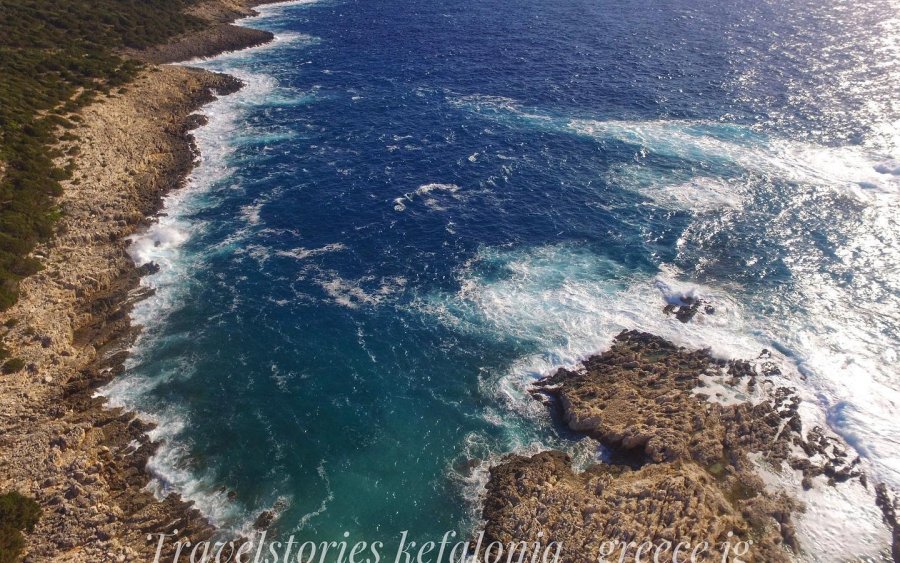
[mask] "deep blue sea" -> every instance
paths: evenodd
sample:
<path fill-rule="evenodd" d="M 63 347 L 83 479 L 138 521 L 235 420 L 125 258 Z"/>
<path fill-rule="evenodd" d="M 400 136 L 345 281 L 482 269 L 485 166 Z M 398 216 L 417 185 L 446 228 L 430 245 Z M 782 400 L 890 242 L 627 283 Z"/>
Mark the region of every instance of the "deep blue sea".
<path fill-rule="evenodd" d="M 598 457 L 597 444 L 562 434 L 526 389 L 535 378 L 606 348 L 619 330 L 638 328 L 727 357 L 755 358 L 763 347 L 775 352 L 787 382 L 800 389 L 806 423 L 827 425 L 861 456 L 872 481 L 900 486 L 900 10 L 897 0 L 674 0 L 660 3 L 604 0 L 325 0 L 269 6 L 243 24 L 274 31 L 275 43 L 196 64 L 237 75 L 247 87 L 204 108 L 210 123 L 195 132 L 202 156 L 188 187 L 169 196 L 164 217 L 131 246 L 136 261 L 160 263 L 160 272 L 144 280 L 157 294 L 137 307 L 135 320 L 145 326 L 125 375 L 104 391 L 114 402 L 137 409 L 160 424 L 153 436 L 165 443 L 151 464 L 158 493 L 181 492 L 225 530 L 247 530 L 258 512 L 276 505 L 280 515 L 272 532 L 316 539 L 412 536 L 438 538 L 447 530 L 471 531 L 479 526 L 479 499 L 489 466 L 506 453 L 562 448 L 583 464 Z M 797 524 L 808 559 L 826 561 L 883 550 L 889 538 L 869 492 L 853 483 L 804 493 L 808 508 Z M 716 312 L 684 325 L 661 310 L 688 293 L 713 303 Z M 769 475 L 773 485 L 798 490 L 799 475 Z"/>

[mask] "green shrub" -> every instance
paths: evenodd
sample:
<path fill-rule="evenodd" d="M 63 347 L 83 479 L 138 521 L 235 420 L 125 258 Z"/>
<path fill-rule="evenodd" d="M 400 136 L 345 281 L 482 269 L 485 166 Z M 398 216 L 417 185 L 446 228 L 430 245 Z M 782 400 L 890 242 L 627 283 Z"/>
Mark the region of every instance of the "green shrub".
<path fill-rule="evenodd" d="M 0 563 L 14 563 L 18 558 L 24 545 L 24 539 L 21 533 L 23 531 L 32 532 L 40 517 L 41 510 L 38 504 L 32 499 L 13 491 L 0 496 Z"/>
<path fill-rule="evenodd" d="M 21 358 L 15 357 L 17 358 L 11 358 L 4 362 L 1 369 L 3 374 L 11 374 L 16 373 L 22 370 L 25 366 L 25 362 Z"/>
<path fill-rule="evenodd" d="M 58 140 L 76 140 L 76 136 L 69 131 L 80 118 L 74 114 L 94 100 L 98 93 L 121 87 L 133 80 L 142 66 L 135 61 L 123 59 L 118 53 L 124 48 L 142 48 L 165 41 L 175 35 L 200 28 L 204 22 L 184 13 L 184 9 L 198 0 L 0 0 L 0 159 L 6 171 L 0 182 L 0 311 L 15 303 L 19 279 L 37 270 L 25 258 L 36 243 L 52 234 L 55 215 L 52 211 L 54 198 L 62 193 L 60 181 L 70 178 L 73 166 L 61 169 L 53 165 L 51 146 Z"/>
<path fill-rule="evenodd" d="M 20 553 L 24 545 L 24 539 L 20 531 L 13 528 L 0 527 L 0 563 L 15 563 L 18 559 Z"/>

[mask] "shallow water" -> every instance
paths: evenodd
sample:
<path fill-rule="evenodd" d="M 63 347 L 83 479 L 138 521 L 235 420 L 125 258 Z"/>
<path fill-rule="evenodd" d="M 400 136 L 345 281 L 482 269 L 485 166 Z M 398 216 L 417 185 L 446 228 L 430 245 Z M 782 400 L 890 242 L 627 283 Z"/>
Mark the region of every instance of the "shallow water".
<path fill-rule="evenodd" d="M 131 247 L 136 261 L 157 261 L 163 268 L 144 281 L 158 292 L 136 308 L 136 320 L 146 327 L 124 376 L 105 393 L 157 420 L 164 447 L 152 463 L 158 491 L 179 490 L 225 529 L 246 529 L 258 512 L 285 500 L 277 531 L 307 537 L 395 537 L 403 530 L 429 537 L 477 526 L 477 500 L 487 465 L 470 470 L 470 459 L 494 461 L 503 453 L 563 447 L 588 460 L 595 446 L 559 434 L 525 388 L 535 377 L 601 350 L 624 328 L 639 328 L 728 357 L 755 357 L 763 347 L 776 350 L 788 377 L 808 399 L 805 418 L 826 422 L 861 454 L 873 479 L 900 486 L 900 370 L 900 105 L 900 12 L 895 2 L 761 3 L 681 1 L 663 7 L 631 2 L 341 2 L 326 0 L 271 6 L 244 23 L 276 32 L 275 43 L 200 63 L 242 77 L 248 87 L 205 108 L 210 123 L 195 132 L 203 158 L 187 189 L 168 197 L 165 217 Z M 810 559 L 828 560 L 879 551 L 888 539 L 867 493 L 850 488 L 817 492 L 800 524 Z M 686 326 L 661 313 L 667 299 L 692 291 L 714 302 L 716 312 Z"/>

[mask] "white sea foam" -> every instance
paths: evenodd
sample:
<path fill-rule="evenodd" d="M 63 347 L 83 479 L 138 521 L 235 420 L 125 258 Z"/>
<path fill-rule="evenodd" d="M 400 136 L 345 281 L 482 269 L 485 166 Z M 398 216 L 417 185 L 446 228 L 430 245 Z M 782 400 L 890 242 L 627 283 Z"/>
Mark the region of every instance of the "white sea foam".
<path fill-rule="evenodd" d="M 329 270 L 319 270 L 313 279 L 336 304 L 352 309 L 377 306 L 387 298 L 403 290 L 407 283 L 406 278 L 397 276 L 387 277 L 366 276 L 355 280 L 348 280 L 339 276 L 337 272 Z"/>
<path fill-rule="evenodd" d="M 681 121 L 620 121 L 572 120 L 566 125 L 571 131 L 603 141 L 614 140 L 636 146 L 639 151 L 682 159 L 695 163 L 735 168 L 734 172 L 747 172 L 765 177 L 774 177 L 785 181 L 820 185 L 850 193 L 867 202 L 880 196 L 895 198 L 900 191 L 900 183 L 889 164 L 880 163 L 877 155 L 870 154 L 860 147 L 824 147 L 806 143 L 762 136 L 747 128 L 717 123 Z M 703 186 L 708 189 L 695 195 L 707 198 L 711 196 L 724 203 L 738 193 L 726 182 L 709 183 L 706 179 Z M 663 177 L 664 194 L 670 198 L 678 187 L 666 187 Z M 690 183 L 686 185 L 680 187 L 697 188 Z"/>
<path fill-rule="evenodd" d="M 155 289 L 155 294 L 135 307 L 132 315 L 135 322 L 145 327 L 145 333 L 151 334 L 179 299 L 185 287 L 185 278 L 192 269 L 186 262 L 195 262 L 198 257 L 185 258 L 179 250 L 190 237 L 204 228 L 202 223 L 193 222 L 188 218 L 194 210 L 214 203 L 207 200 L 211 191 L 233 172 L 229 162 L 235 150 L 234 132 L 242 129 L 240 118 L 245 108 L 255 100 L 262 99 L 275 88 L 274 80 L 244 74 L 248 85 L 236 94 L 218 99 L 204 107 L 203 112 L 208 118 L 208 123 L 194 131 L 195 141 L 200 150 L 200 157 L 184 188 L 170 193 L 163 201 L 164 212 L 150 228 L 132 237 L 128 252 L 138 265 L 153 262 L 160 266 L 160 272 L 142 279 L 142 284 Z M 258 218 L 258 208 L 251 206 L 243 210 L 245 219 L 251 223 Z"/>
<path fill-rule="evenodd" d="M 503 462 L 507 451 L 513 451 L 519 455 L 527 456 L 534 455 L 549 449 L 548 445 L 539 440 L 515 441 L 507 444 L 499 445 L 477 432 L 470 432 L 463 438 L 462 450 L 457 458 L 449 462 L 445 471 L 447 478 L 459 488 L 467 508 L 466 520 L 463 524 L 464 531 L 475 532 L 483 528 L 482 508 L 491 469 Z M 585 440 L 578 452 L 587 452 L 587 456 L 592 457 L 597 445 L 591 440 Z M 515 440 L 521 435 L 511 432 L 510 437 Z M 576 454 L 576 458 L 583 457 Z M 498 425 L 503 423 L 498 420 Z"/>
<path fill-rule="evenodd" d="M 432 197 L 427 197 L 433 192 L 444 192 L 455 198 L 461 187 L 454 184 L 440 183 L 429 183 L 420 186 L 415 190 L 393 200 L 395 211 L 401 212 L 405 210 L 409 204 L 420 198 L 424 198 L 423 200 L 428 207 L 435 210 L 444 210 L 439 200 Z"/>
<path fill-rule="evenodd" d="M 501 96 L 485 95 L 481 95 L 475 94 L 451 98 L 450 102 L 460 106 L 467 107 L 471 107 L 479 111 L 487 111 L 494 112 L 499 111 L 518 112 L 522 111 L 520 104 L 515 99 Z"/>
<path fill-rule="evenodd" d="M 805 143 L 761 136 L 747 129 L 719 124 L 675 121 L 621 122 L 574 120 L 568 126 L 575 132 L 600 139 L 614 139 L 634 145 L 652 153 L 679 158 L 698 163 L 711 163 L 723 166 L 737 166 L 738 170 L 791 182 L 820 185 L 853 194 L 866 203 L 884 195 L 894 200 L 900 191 L 900 183 L 889 164 L 879 163 L 879 157 L 868 153 L 860 147 L 823 147 Z M 714 190 L 713 195 L 726 202 L 730 196 L 729 191 Z M 716 188 L 722 187 L 720 183 L 711 185 Z"/>
<path fill-rule="evenodd" d="M 275 32 L 273 40 L 265 44 L 250 48 L 225 52 L 211 57 L 199 57 L 178 64 L 195 66 L 205 62 L 213 62 L 219 65 L 226 63 L 234 63 L 248 58 L 264 50 L 269 50 L 299 43 L 314 43 L 318 38 L 304 34 L 292 32 Z M 290 0 L 288 1 L 261 5 L 255 8 L 256 14 L 236 20 L 235 24 L 247 27 L 266 27 L 266 23 L 274 23 L 282 16 L 284 12 L 296 6 L 314 4 L 320 0 Z"/>
<path fill-rule="evenodd" d="M 825 411 L 828 424 L 846 440 L 869 463 L 868 472 L 878 481 L 885 481 L 900 488 L 900 437 L 897 433 L 897 414 L 900 407 L 900 377 L 894 360 L 897 344 L 868 307 L 858 308 L 847 300 L 847 292 L 823 277 L 797 272 L 798 293 L 808 302 L 806 316 L 783 316 L 772 320 L 771 332 L 776 335 L 783 349 L 790 353 L 807 379 L 806 384 L 817 391 L 818 402 Z M 897 316 L 896 303 L 883 302 L 883 314 Z M 801 268 L 800 264 L 790 264 L 795 268 Z"/>
<path fill-rule="evenodd" d="M 195 503 L 195 507 L 210 518 L 212 523 L 227 530 L 241 527 L 252 516 L 229 499 L 227 490 L 211 488 L 210 483 L 215 482 L 215 475 L 198 473 L 196 469 L 185 466 L 185 459 L 189 459 L 189 453 L 183 443 L 171 438 L 181 432 L 186 423 L 178 418 L 176 413 L 168 412 L 157 419 L 161 424 L 151 434 L 151 439 L 162 442 L 160 448 L 148 461 L 147 468 L 153 479 L 148 488 L 160 499 L 174 492 Z"/>
<path fill-rule="evenodd" d="M 761 462 L 758 455 L 751 455 L 757 469 L 757 473 L 765 482 L 767 490 L 773 493 L 783 491 L 803 501 L 804 510 L 795 514 L 793 519 L 803 550 L 800 560 L 814 562 L 863 560 L 878 561 L 891 543 L 890 533 L 881 521 L 881 512 L 874 501 L 871 493 L 858 480 L 852 480 L 834 487 L 821 485 L 809 490 L 802 488 L 802 472 L 788 468 L 776 473 L 768 464 Z"/>
<path fill-rule="evenodd" d="M 672 185 L 664 185 L 655 190 L 648 190 L 643 193 L 663 206 L 680 208 L 696 212 L 706 212 L 724 209 L 733 209 L 742 207 L 743 198 L 737 185 L 740 181 L 702 177 L 698 177 L 683 183 Z"/>
<path fill-rule="evenodd" d="M 154 387 L 161 385 L 175 377 L 189 377 L 191 370 L 183 362 L 160 374 L 159 378 L 148 380 L 125 376 L 115 380 L 102 391 L 108 398 L 110 407 L 123 407 L 138 411 L 142 419 L 156 425 L 148 434 L 150 439 L 161 444 L 155 454 L 147 461 L 147 469 L 151 477 L 148 489 L 158 498 L 164 498 L 173 492 L 193 501 L 196 508 L 209 518 L 214 525 L 233 530 L 242 525 L 251 515 L 228 499 L 227 491 L 211 487 L 210 483 L 215 482 L 214 475 L 199 473 L 184 463 L 188 456 L 185 444 L 176 439 L 190 424 L 189 419 L 174 406 L 153 414 L 143 412 L 139 409 L 143 396 Z"/>
<path fill-rule="evenodd" d="M 829 211 L 812 207 L 807 193 L 853 196 L 863 207 L 855 226 L 836 235 L 835 253 L 844 264 L 831 267 L 853 271 L 853 283 L 840 283 L 818 271 L 816 259 L 787 241 L 789 251 L 782 259 L 792 273 L 793 299 L 803 303 L 801 310 L 777 310 L 749 324 L 760 341 L 776 344 L 806 379 L 800 385 L 809 395 L 818 420 L 835 430 L 863 456 L 871 477 L 900 487 L 900 438 L 896 438 L 900 375 L 896 369 L 897 341 L 889 326 L 899 318 L 896 284 L 888 274 L 900 265 L 897 218 L 900 214 L 900 168 L 898 162 L 858 146 L 828 147 L 766 136 L 745 127 L 712 122 L 670 121 L 610 121 L 557 117 L 523 109 L 513 101 L 481 98 L 464 102 L 488 117 L 509 123 L 587 136 L 601 143 L 621 143 L 633 146 L 638 163 L 610 169 L 608 177 L 612 183 L 641 192 L 662 206 L 703 212 L 720 209 L 740 211 L 751 197 L 766 197 L 748 193 L 744 179 L 795 183 L 803 186 L 790 206 L 773 220 L 776 232 L 788 235 L 802 229 L 796 217 Z M 688 160 L 692 167 L 668 173 L 640 162 L 650 155 Z M 726 179 L 683 176 L 698 165 L 719 170 Z M 703 224 L 701 238 L 727 226 Z M 688 248 L 690 241 L 682 238 L 678 248 Z"/>
<path fill-rule="evenodd" d="M 287 33 L 275 33 L 272 40 L 261 45 L 249 48 L 229 51 L 210 57 L 196 57 L 186 61 L 175 63 L 188 66 L 198 66 L 208 63 L 219 68 L 226 64 L 236 64 L 250 59 L 261 52 L 301 44 L 312 44 L 316 42 L 317 38 L 305 34 L 285 32 Z M 237 21 L 246 22 L 253 18 L 247 18 Z"/>
<path fill-rule="evenodd" d="M 673 305 L 678 306 L 689 305 L 701 298 L 697 286 L 681 287 L 673 287 L 672 282 L 662 278 L 657 278 L 655 285 L 660 292 L 663 298 L 668 305 Z"/>
<path fill-rule="evenodd" d="M 469 507 L 468 516 L 470 521 L 467 527 L 473 530 L 477 529 L 482 522 L 480 510 L 489 478 L 490 467 L 499 463 L 501 456 L 496 453 L 496 448 L 491 445 L 484 436 L 476 432 L 471 432 L 464 437 L 462 454 L 447 467 L 446 473 L 450 479 L 458 484 L 463 493 L 463 497 Z"/>
<path fill-rule="evenodd" d="M 250 225 L 257 225 L 260 221 L 260 212 L 265 202 L 255 202 L 257 203 L 245 205 L 241 209 L 241 214 L 245 221 Z"/>
<path fill-rule="evenodd" d="M 638 164 L 612 166 L 605 175 L 608 183 L 638 192 L 662 208 L 700 213 L 741 209 L 747 199 L 746 182 L 742 179 L 705 176 L 696 176 L 685 180 L 660 174 L 656 169 Z"/>
<path fill-rule="evenodd" d="M 618 332 L 626 328 L 654 329 L 685 345 L 708 345 L 724 356 L 756 354 L 760 348 L 751 340 L 722 338 L 720 332 L 727 327 L 736 333 L 748 332 L 737 304 L 721 290 L 702 286 L 687 286 L 672 278 L 673 273 L 663 273 L 654 280 L 637 279 L 623 267 L 578 245 L 551 245 L 522 251 L 483 249 L 460 274 L 460 291 L 458 295 L 432 299 L 419 304 L 457 328 L 557 343 L 556 352 L 547 358 L 546 369 L 531 369 L 533 375 L 542 374 L 554 366 L 572 365 L 588 353 L 604 348 Z M 702 317 L 701 322 L 685 325 L 661 313 L 665 302 L 660 292 L 670 295 L 700 294 L 716 304 L 716 314 Z M 485 279 L 479 273 L 479 268 L 499 268 L 500 277 Z"/>
<path fill-rule="evenodd" d="M 681 344 L 697 347 L 709 347 L 721 357 L 755 357 L 763 346 L 751 337 L 732 337 L 751 332 L 737 304 L 721 291 L 706 287 L 683 288 L 670 275 L 662 274 L 657 280 L 637 278 L 622 267 L 579 246 L 555 245 L 520 251 L 485 249 L 460 274 L 460 292 L 455 295 L 431 296 L 415 305 L 456 329 L 501 339 L 511 338 L 534 343 L 538 353 L 523 358 L 500 380 L 487 379 L 483 382 L 484 392 L 497 397 L 509 410 L 527 416 L 544 416 L 545 408 L 529 396 L 528 388 L 534 380 L 560 367 L 573 367 L 586 356 L 608 347 L 616 334 L 625 329 L 648 330 Z M 661 312 L 666 302 L 656 281 L 671 294 L 700 294 L 715 305 L 716 314 L 700 316 L 697 322 L 685 325 Z M 493 273 L 485 278 L 479 271 L 488 268 Z"/>
<path fill-rule="evenodd" d="M 322 247 L 310 249 L 304 248 L 303 247 L 295 248 L 289 251 L 280 251 L 276 252 L 277 255 L 294 258 L 299 260 L 303 260 L 325 254 L 343 251 L 347 248 L 343 243 L 332 243 Z"/>
<path fill-rule="evenodd" d="M 325 496 L 318 508 L 302 516 L 299 521 L 295 531 L 299 531 L 304 528 L 315 518 L 326 512 L 329 504 L 333 501 L 334 496 L 327 473 L 324 460 L 317 466 L 317 473 L 324 483 Z"/>
<path fill-rule="evenodd" d="M 161 262 L 172 256 L 178 247 L 188 239 L 187 226 L 180 225 L 175 221 L 165 221 L 161 220 L 147 229 L 144 233 L 132 239 L 128 249 L 129 254 L 135 263 L 140 266 L 154 261 Z"/>
<path fill-rule="evenodd" d="M 559 132 L 567 132 L 592 138 L 602 143 L 617 142 L 636 147 L 636 157 L 641 159 L 652 154 L 720 168 L 733 174 L 748 173 L 794 182 L 816 184 L 850 193 L 866 203 L 886 198 L 895 203 L 900 192 L 897 160 L 887 160 L 858 146 L 827 147 L 764 135 L 752 128 L 722 122 L 677 120 L 601 120 L 555 116 L 542 111 L 524 108 L 514 100 L 487 96 L 467 96 L 454 100 L 457 104 L 499 121 Z M 684 206 L 694 201 L 711 199 L 721 204 L 740 199 L 740 192 L 728 183 L 678 179 L 673 183 L 662 176 L 651 185 L 644 184 L 652 198 Z"/>
<path fill-rule="evenodd" d="M 830 425 L 871 462 L 870 470 L 876 478 L 900 487 L 900 448 L 896 420 L 900 399 L 900 372 L 896 369 L 897 339 L 886 326 L 900 318 L 895 283 L 888 272 L 900 266 L 899 242 L 900 182 L 897 160 L 883 160 L 859 147 L 824 147 L 781 139 L 771 139 L 709 125 L 680 122 L 612 122 L 574 121 L 573 129 L 599 139 L 615 138 L 653 152 L 696 161 L 730 163 L 751 174 L 809 185 L 841 195 L 852 195 L 864 206 L 855 224 L 835 235 L 834 250 L 841 263 L 828 268 L 852 270 L 854 283 L 841 283 L 822 272 L 807 250 L 794 250 L 789 238 L 783 262 L 791 271 L 795 295 L 804 302 L 804 311 L 783 311 L 772 316 L 759 330 L 791 356 L 814 390 Z M 829 212 L 812 206 L 802 191 L 781 215 L 772 219 L 774 232 L 790 234 L 798 229 L 798 217 Z M 664 177 L 648 183 L 631 182 L 659 201 L 659 195 L 682 189 L 684 184 L 667 185 Z M 738 182 L 728 181 L 726 190 L 705 190 L 703 197 L 727 200 L 732 189 L 735 202 L 747 199 Z"/>

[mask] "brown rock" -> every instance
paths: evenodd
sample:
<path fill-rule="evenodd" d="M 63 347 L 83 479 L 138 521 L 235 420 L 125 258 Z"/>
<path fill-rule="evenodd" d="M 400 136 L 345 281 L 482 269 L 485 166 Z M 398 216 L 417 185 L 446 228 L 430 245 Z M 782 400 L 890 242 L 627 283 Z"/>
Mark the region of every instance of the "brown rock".
<path fill-rule="evenodd" d="M 558 399 L 567 426 L 600 440 L 620 456 L 638 461 L 633 466 L 598 464 L 579 474 L 572 470 L 569 458 L 561 452 L 546 452 L 530 457 L 512 456 L 491 471 L 483 514 L 487 523 L 486 536 L 490 541 L 561 541 L 564 561 L 596 561 L 603 541 L 680 541 L 720 543 L 733 534 L 733 539 L 754 539 L 752 560 L 787 561 L 798 546 L 790 515 L 799 507 L 790 497 L 768 495 L 746 455 L 758 451 L 775 463 L 788 457 L 791 430 L 781 430 L 781 418 L 771 403 L 724 405 L 709 402 L 693 393 L 702 375 L 722 371 L 742 381 L 755 371 L 750 364 L 741 362 L 723 364 L 704 351 L 685 350 L 651 334 L 626 331 L 619 335 L 609 351 L 584 361 L 583 371 L 561 370 L 539 384 L 543 392 Z"/>

